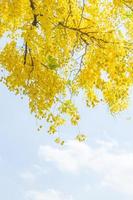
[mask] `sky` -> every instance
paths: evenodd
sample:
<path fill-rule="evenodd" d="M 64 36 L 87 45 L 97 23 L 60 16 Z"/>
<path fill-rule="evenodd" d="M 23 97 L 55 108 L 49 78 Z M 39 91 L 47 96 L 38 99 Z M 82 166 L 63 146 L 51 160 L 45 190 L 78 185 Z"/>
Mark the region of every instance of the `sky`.
<path fill-rule="evenodd" d="M 0 143 L 0 199 L 5 200 L 89 200 L 96 200 L 100 199 L 105 200 L 133 200 L 133 141 L 133 95 L 131 95 L 129 109 L 116 115 L 111 115 L 108 108 L 105 104 L 101 104 L 92 109 L 86 107 L 80 97 L 78 98 L 76 103 L 79 109 L 81 117 L 79 128 L 81 132 L 87 135 L 87 141 L 82 143 L 75 141 L 74 138 L 78 130 L 76 127 L 68 126 L 68 125 L 60 129 L 60 135 L 65 138 L 65 145 L 61 146 L 54 143 L 53 136 L 49 136 L 47 133 L 47 125 L 45 124 L 43 129 L 39 132 L 37 130 L 40 122 L 36 120 L 29 110 L 28 103 L 26 98 L 22 99 L 11 92 L 9 92 L 7 88 L 1 84 L 0 87 Z"/>

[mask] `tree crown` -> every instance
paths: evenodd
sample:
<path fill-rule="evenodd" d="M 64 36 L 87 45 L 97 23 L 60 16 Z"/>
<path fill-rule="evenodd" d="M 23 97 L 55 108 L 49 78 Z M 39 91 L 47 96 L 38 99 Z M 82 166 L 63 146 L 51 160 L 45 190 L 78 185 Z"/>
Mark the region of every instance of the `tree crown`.
<path fill-rule="evenodd" d="M 57 127 L 63 125 L 66 121 L 65 114 L 69 115 L 72 125 L 77 125 L 80 118 L 78 111 L 73 102 L 73 98 L 79 94 L 82 89 L 86 99 L 87 105 L 93 107 L 100 102 L 104 101 L 108 104 L 110 111 L 115 113 L 127 108 L 129 95 L 129 90 L 133 83 L 133 60 L 132 56 L 133 22 L 133 4 L 131 0 L 84 0 L 82 1 L 74 0 L 14 0 L 10 1 L 6 0 L 0 0 L 0 37 L 4 39 L 5 37 L 9 38 L 8 43 L 0 50 L 0 66 L 2 73 L 1 80 L 9 89 L 17 94 L 27 95 L 29 99 L 29 105 L 31 112 L 35 113 L 35 116 L 40 119 L 44 119 L 50 124 L 48 133 L 53 134 L 57 131 Z M 85 139 L 84 135 L 80 134 L 76 138 L 81 141 Z M 63 141 L 56 137 L 56 142 L 63 144 Z"/>

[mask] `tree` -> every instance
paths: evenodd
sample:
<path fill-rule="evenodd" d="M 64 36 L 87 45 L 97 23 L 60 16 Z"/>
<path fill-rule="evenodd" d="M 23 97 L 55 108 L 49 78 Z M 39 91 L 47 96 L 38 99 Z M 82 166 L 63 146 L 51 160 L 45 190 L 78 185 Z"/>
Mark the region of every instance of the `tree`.
<path fill-rule="evenodd" d="M 63 125 L 66 121 L 65 114 L 69 115 L 72 125 L 77 125 L 80 118 L 78 111 L 73 102 L 73 98 L 78 95 L 83 91 L 86 99 L 87 105 L 93 107 L 101 101 L 107 102 L 111 112 L 118 112 L 127 108 L 129 95 L 129 90 L 133 83 L 133 59 L 132 55 L 133 51 L 132 44 L 133 46 L 133 4 L 131 0 L 68 0 L 0 0 L 0 38 L 8 37 L 9 41 L 0 52 L 0 66 L 2 73 L 1 81 L 8 87 L 10 91 L 14 91 L 16 94 L 27 95 L 29 99 L 29 105 L 31 112 L 35 113 L 35 116 L 40 119 L 44 119 L 50 124 L 49 133 L 53 134 L 57 131 L 57 127 Z M 76 139 L 85 140 L 84 135 L 78 135 Z M 58 137 L 55 142 L 64 144 Z"/>

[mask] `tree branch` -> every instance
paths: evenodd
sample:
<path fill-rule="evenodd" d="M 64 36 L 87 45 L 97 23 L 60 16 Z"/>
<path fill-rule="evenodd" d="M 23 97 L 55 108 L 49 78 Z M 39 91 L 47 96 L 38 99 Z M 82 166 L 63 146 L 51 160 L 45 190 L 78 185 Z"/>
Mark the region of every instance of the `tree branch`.
<path fill-rule="evenodd" d="M 128 3 L 123 0 L 124 5 L 128 8 L 133 12 L 133 8 L 127 4 Z"/>
<path fill-rule="evenodd" d="M 33 12 L 33 16 L 34 18 L 32 24 L 33 26 L 37 27 L 38 21 L 37 19 L 38 15 L 36 14 L 34 14 L 35 8 L 35 4 L 33 0 L 29 0 L 30 2 L 30 6 Z"/>
<path fill-rule="evenodd" d="M 69 12 L 67 17 L 65 21 L 66 26 L 69 19 L 69 17 L 70 17 L 72 13 L 71 0 L 68 1 L 69 8 Z"/>
<path fill-rule="evenodd" d="M 99 42 L 108 43 L 113 43 L 100 38 L 96 38 L 96 37 L 89 35 L 92 33 L 97 33 L 94 31 L 95 32 L 90 31 L 92 32 L 87 32 L 81 31 L 83 30 L 77 27 L 70 27 L 66 25 L 61 22 L 58 23 L 60 24 L 57 24 L 65 28 L 66 29 L 72 30 L 77 32 L 81 34 L 82 37 L 82 35 L 83 35 L 87 37 L 91 40 L 93 39 L 98 42 L 101 41 Z M 82 41 L 84 39 L 81 37 Z"/>
<path fill-rule="evenodd" d="M 81 15 L 81 16 L 78 27 L 80 27 L 83 17 L 85 6 L 85 0 L 83 0 L 82 10 Z"/>
<path fill-rule="evenodd" d="M 28 48 L 27 43 L 27 41 L 25 45 L 24 56 L 24 66 L 26 64 L 27 54 Z"/>

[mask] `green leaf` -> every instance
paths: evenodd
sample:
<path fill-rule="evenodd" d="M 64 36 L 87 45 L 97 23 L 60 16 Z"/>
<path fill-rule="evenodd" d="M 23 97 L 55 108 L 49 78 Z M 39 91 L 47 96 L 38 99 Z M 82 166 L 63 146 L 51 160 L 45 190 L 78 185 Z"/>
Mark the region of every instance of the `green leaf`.
<path fill-rule="evenodd" d="M 48 57 L 48 61 L 47 61 L 48 63 L 48 67 L 51 69 L 55 69 L 59 67 L 59 64 L 57 63 L 57 59 L 56 59 L 53 57 L 49 55 Z"/>

